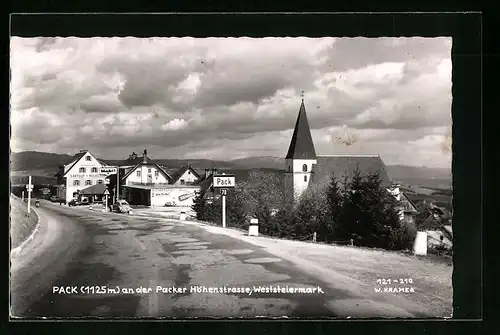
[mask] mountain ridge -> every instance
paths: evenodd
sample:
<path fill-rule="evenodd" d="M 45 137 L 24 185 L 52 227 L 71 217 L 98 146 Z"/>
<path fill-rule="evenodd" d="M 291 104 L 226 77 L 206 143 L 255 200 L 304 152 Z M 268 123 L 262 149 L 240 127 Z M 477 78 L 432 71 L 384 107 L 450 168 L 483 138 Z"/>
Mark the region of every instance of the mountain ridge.
<path fill-rule="evenodd" d="M 156 162 L 171 168 L 178 168 L 184 165 L 191 165 L 196 169 L 205 169 L 215 167 L 219 169 L 236 169 L 240 170 L 263 169 L 268 169 L 283 170 L 285 161 L 283 157 L 267 156 L 257 156 L 253 157 L 239 158 L 226 161 L 203 159 L 159 159 L 151 158 Z M 47 171 L 47 177 L 50 171 L 56 173 L 60 165 L 71 163 L 73 156 L 65 154 L 51 153 L 35 151 L 25 151 L 21 152 L 11 152 L 11 172 L 34 171 Z M 389 176 L 392 180 L 432 179 L 447 180 L 451 181 L 452 177 L 451 169 L 441 168 L 434 168 L 422 166 L 410 166 L 398 164 L 399 165 L 386 165 Z M 124 164 L 126 160 L 100 159 L 110 165 L 119 164 Z"/>

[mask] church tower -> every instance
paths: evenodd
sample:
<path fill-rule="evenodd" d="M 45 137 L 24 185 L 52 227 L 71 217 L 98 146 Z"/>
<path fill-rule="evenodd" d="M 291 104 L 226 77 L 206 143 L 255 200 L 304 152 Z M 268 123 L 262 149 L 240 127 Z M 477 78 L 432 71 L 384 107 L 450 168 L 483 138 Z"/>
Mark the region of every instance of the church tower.
<path fill-rule="evenodd" d="M 285 158 L 285 198 L 288 204 L 296 202 L 304 190 L 307 188 L 311 181 L 313 164 L 317 164 L 317 158 L 307 117 L 303 97 L 302 101 L 288 152 Z"/>

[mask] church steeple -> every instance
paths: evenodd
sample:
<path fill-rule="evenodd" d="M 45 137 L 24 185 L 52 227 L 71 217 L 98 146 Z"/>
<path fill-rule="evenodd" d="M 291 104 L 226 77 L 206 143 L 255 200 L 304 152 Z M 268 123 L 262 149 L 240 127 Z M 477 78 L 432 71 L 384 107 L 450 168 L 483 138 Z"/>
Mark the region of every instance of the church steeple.
<path fill-rule="evenodd" d="M 288 159 L 316 159 L 316 154 L 306 113 L 303 96 L 302 94 L 302 101 L 299 112 L 296 122 L 292 138 L 288 152 L 285 158 Z"/>

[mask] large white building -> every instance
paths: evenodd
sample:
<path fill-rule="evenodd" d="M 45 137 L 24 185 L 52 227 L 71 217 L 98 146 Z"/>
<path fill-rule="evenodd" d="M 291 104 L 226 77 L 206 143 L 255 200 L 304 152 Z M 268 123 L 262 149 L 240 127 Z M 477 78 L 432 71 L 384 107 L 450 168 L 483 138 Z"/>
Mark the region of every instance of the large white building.
<path fill-rule="evenodd" d="M 81 150 L 78 154 L 74 155 L 71 162 L 68 164 L 61 166 L 59 171 L 56 175 L 58 178 L 58 197 L 67 203 L 77 197 L 79 191 L 97 184 L 103 184 L 105 181 L 106 175 L 100 174 L 100 168 L 107 165 L 95 157 L 87 150 Z"/>

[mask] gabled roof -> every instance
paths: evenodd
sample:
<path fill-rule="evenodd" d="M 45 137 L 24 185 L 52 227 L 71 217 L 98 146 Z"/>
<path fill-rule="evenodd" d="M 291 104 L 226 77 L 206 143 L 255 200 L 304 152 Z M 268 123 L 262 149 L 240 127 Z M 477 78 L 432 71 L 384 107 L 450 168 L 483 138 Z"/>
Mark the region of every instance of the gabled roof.
<path fill-rule="evenodd" d="M 83 151 L 78 153 L 73 156 L 71 162 L 68 164 L 71 164 L 70 168 L 67 169 L 66 172 L 62 173 L 63 178 L 80 160 L 88 153 L 101 164 L 104 166 L 108 165 L 104 162 L 98 159 L 88 151 Z"/>
<path fill-rule="evenodd" d="M 185 172 L 189 170 L 193 174 L 196 176 L 198 180 L 201 178 L 199 174 L 190 166 L 189 165 L 187 166 L 182 167 L 172 174 L 172 183 L 176 183 L 182 176 Z"/>
<path fill-rule="evenodd" d="M 170 181 L 172 177 L 163 169 L 157 164 L 150 164 L 141 162 L 141 163 L 136 164 L 135 166 L 129 169 L 128 170 L 122 178 L 121 176 L 121 180 L 124 180 L 130 175 L 140 166 L 148 165 L 153 166 L 154 166 L 166 177 L 168 181 Z"/>
<path fill-rule="evenodd" d="M 104 194 L 105 188 L 106 190 L 106 185 L 104 184 L 98 184 L 91 186 L 84 189 L 80 191 L 80 194 L 83 195 L 100 195 Z"/>
<path fill-rule="evenodd" d="M 414 213 L 417 213 L 418 211 L 417 207 L 416 206 L 406 194 L 407 193 L 401 192 L 400 194 L 405 201 L 406 199 L 407 204 L 409 204 L 411 208 L 409 208 L 409 212 L 410 211 Z"/>
<path fill-rule="evenodd" d="M 288 152 L 285 159 L 316 159 L 316 154 L 306 113 L 305 105 L 303 99 L 302 101 L 296 122 L 292 138 Z"/>
<path fill-rule="evenodd" d="M 317 156 L 317 164 L 314 164 L 312 169 L 314 182 L 319 182 L 330 179 L 333 172 L 338 181 L 342 181 L 345 175 L 351 180 L 354 171 L 358 168 L 363 178 L 368 174 L 377 173 L 378 171 L 381 181 L 381 187 L 390 187 L 390 180 L 387 173 L 385 165 L 379 155 L 340 156 Z"/>
<path fill-rule="evenodd" d="M 200 192 L 204 197 L 208 192 L 212 192 L 213 189 L 214 195 L 215 194 L 220 194 L 220 189 L 218 188 L 212 189 L 213 182 L 213 175 L 209 175 L 208 177 L 201 180 L 197 183 L 195 184 L 200 186 Z"/>

